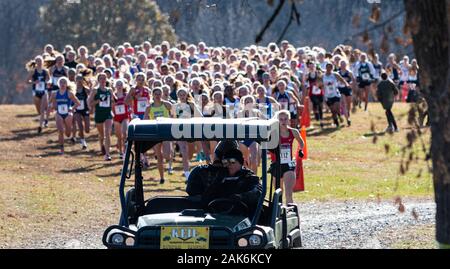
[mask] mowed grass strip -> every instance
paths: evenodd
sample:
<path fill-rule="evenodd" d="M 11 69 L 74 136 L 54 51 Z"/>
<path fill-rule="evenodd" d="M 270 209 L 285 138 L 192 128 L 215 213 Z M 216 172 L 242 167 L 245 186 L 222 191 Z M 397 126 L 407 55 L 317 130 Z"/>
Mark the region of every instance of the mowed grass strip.
<path fill-rule="evenodd" d="M 66 140 L 66 153 L 63 157 L 58 154 L 57 136 L 54 120 L 50 121 L 49 128 L 45 129 L 41 135 L 37 134 L 37 116 L 32 105 L 2 105 L 0 109 L 2 116 L 0 120 L 0 234 L 5 240 L 0 243 L 0 247 L 22 246 L 22 242 L 38 236 L 56 232 L 70 233 L 79 226 L 85 229 L 101 229 L 118 222 L 120 207 L 118 193 L 118 187 L 122 162 L 118 158 L 118 153 L 115 149 L 116 140 L 113 136 L 112 163 L 104 162 L 99 150 L 95 125 L 87 136 L 89 147 L 88 151 L 82 151 L 80 143 L 72 144 Z M 400 176 L 401 147 L 406 144 L 406 133 L 409 127 L 406 121 L 409 104 L 396 104 L 393 111 L 398 120 L 401 131 L 392 135 L 385 134 L 377 136 L 377 143 L 373 144 L 372 120 L 377 133 L 382 131 L 386 126 L 384 112 L 378 104 L 371 104 L 368 112 L 359 111 L 352 116 L 352 128 L 344 127 L 337 131 L 329 126 L 321 133 L 319 129 L 311 129 L 307 138 L 309 158 L 304 164 L 306 192 L 295 193 L 295 200 L 300 201 L 390 199 L 397 195 L 421 198 L 432 197 L 432 182 L 419 144 L 415 149 L 419 157 L 419 162 L 411 164 L 410 171 Z M 177 155 L 173 175 L 166 175 L 166 184 L 159 185 L 159 176 L 155 168 L 156 160 L 149 158 L 151 168 L 144 171 L 145 197 L 160 195 L 186 195 L 181 160 Z M 422 129 L 427 146 L 429 142 L 429 129 Z M 420 178 L 416 177 L 420 170 L 423 171 Z M 129 180 L 126 186 L 131 186 L 133 182 Z M 390 145 L 386 154 L 385 145 Z M 192 161 L 192 166 L 199 164 Z"/>

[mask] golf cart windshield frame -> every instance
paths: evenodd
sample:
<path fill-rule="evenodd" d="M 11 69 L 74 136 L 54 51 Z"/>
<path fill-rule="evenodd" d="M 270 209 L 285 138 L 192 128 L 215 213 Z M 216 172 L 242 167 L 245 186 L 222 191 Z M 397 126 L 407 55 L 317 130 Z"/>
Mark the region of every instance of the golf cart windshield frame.
<path fill-rule="evenodd" d="M 125 194 L 125 182 L 127 178 L 133 146 L 134 144 L 135 188 L 135 195 L 138 217 L 144 212 L 145 204 L 143 185 L 142 166 L 140 159 L 140 154 L 145 152 L 157 144 L 166 141 L 189 141 L 187 142 L 203 141 L 243 140 L 246 139 L 260 143 L 265 142 L 269 142 L 272 136 L 279 136 L 278 126 L 279 126 L 278 120 L 259 120 L 254 118 L 240 119 L 213 119 L 209 118 L 175 119 L 166 119 L 163 118 L 155 120 L 133 120 L 128 127 L 128 140 L 119 189 L 119 193 L 122 212 L 120 225 L 129 226 L 128 219 L 123 216 L 128 216 Z M 267 149 L 263 148 L 261 157 L 262 161 L 262 194 L 259 199 L 255 213 L 252 220 L 252 226 L 256 225 L 260 217 L 264 200 L 267 190 Z M 180 137 L 173 133 L 174 125 L 181 130 L 184 128 L 190 129 L 190 134 L 186 132 L 187 137 Z M 207 135 L 211 128 L 214 133 L 219 135 Z M 275 152 L 279 159 L 279 151 L 276 147 Z M 279 188 L 279 178 L 277 178 L 276 187 Z M 200 135 L 194 132 L 201 130 Z"/>

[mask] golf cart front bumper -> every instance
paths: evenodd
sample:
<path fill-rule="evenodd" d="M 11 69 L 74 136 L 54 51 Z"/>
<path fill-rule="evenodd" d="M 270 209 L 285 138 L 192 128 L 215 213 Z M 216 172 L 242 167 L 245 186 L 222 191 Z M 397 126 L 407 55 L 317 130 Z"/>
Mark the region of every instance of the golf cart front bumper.
<path fill-rule="evenodd" d="M 269 249 L 276 248 L 273 230 L 269 227 L 261 226 L 251 227 L 247 229 L 234 233 L 229 228 L 223 227 L 209 227 L 209 249 Z M 107 248 L 114 249 L 144 248 L 147 249 L 161 249 L 161 226 L 143 227 L 136 231 L 122 226 L 115 225 L 110 227 L 104 232 L 103 239 L 103 243 Z"/>

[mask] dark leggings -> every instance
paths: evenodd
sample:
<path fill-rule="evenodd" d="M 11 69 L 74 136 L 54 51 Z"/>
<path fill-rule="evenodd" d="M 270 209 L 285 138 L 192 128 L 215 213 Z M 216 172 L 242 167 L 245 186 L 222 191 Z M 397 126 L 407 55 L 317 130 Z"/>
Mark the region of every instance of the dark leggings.
<path fill-rule="evenodd" d="M 386 111 L 386 115 L 388 122 L 389 126 L 393 126 L 396 130 L 397 129 L 397 125 L 393 114 L 391 110 L 389 109 L 387 110 Z"/>
<path fill-rule="evenodd" d="M 311 98 L 311 99 L 313 106 L 313 110 L 315 115 L 315 119 L 318 121 L 321 121 L 323 118 L 323 98 L 320 98 L 315 96 Z"/>

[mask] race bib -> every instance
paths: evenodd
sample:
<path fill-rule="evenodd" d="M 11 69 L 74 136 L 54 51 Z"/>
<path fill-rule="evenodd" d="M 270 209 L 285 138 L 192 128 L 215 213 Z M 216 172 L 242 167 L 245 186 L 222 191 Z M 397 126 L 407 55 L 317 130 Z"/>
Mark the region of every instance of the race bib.
<path fill-rule="evenodd" d="M 155 111 L 157 112 L 153 112 L 154 117 L 155 119 L 159 117 L 163 117 L 164 116 L 164 112 L 160 111 Z"/>
<path fill-rule="evenodd" d="M 36 91 L 41 92 L 45 91 L 45 82 L 40 82 L 36 85 L 35 89 Z"/>
<path fill-rule="evenodd" d="M 52 77 L 52 83 L 53 85 L 58 86 L 58 83 L 59 77 Z"/>
<path fill-rule="evenodd" d="M 121 104 L 122 105 L 116 105 L 115 108 L 115 114 L 117 115 L 121 115 L 125 114 L 125 105 Z"/>
<path fill-rule="evenodd" d="M 58 114 L 65 115 L 63 114 L 68 114 L 68 105 L 66 104 L 60 104 L 60 106 L 59 104 L 57 108 L 58 110 Z"/>
<path fill-rule="evenodd" d="M 137 112 L 140 113 L 144 113 L 146 109 L 147 105 L 147 101 L 146 99 L 144 100 L 138 100 L 137 105 Z"/>
<path fill-rule="evenodd" d="M 80 100 L 80 104 L 76 109 L 80 111 L 85 109 L 85 101 L 84 100 Z"/>
<path fill-rule="evenodd" d="M 280 148 L 280 154 L 281 164 L 287 164 L 291 163 L 292 159 L 291 150 L 291 146 L 289 145 L 281 145 Z"/>
<path fill-rule="evenodd" d="M 289 103 L 287 102 L 280 102 L 280 106 L 282 110 L 287 110 L 289 107 Z"/>
<path fill-rule="evenodd" d="M 235 106 L 234 104 L 231 104 L 226 106 L 227 108 L 227 113 L 229 114 L 230 118 L 235 118 L 236 113 L 235 112 Z"/>
<path fill-rule="evenodd" d="M 370 80 L 370 74 L 368 73 L 363 73 L 362 75 L 362 79 L 368 81 L 366 80 Z"/>
<path fill-rule="evenodd" d="M 321 89 L 319 87 L 315 86 L 313 86 L 312 90 L 312 94 L 315 95 L 320 95 L 321 93 Z"/>
<path fill-rule="evenodd" d="M 289 110 L 291 113 L 295 113 L 296 111 L 296 106 L 294 104 L 290 104 L 289 106 Z"/>
<path fill-rule="evenodd" d="M 327 86 L 326 88 L 327 96 L 330 96 L 334 94 L 334 87 L 332 86 Z"/>
<path fill-rule="evenodd" d="M 101 96 L 101 100 L 99 104 L 99 106 L 105 108 L 109 108 L 110 106 L 110 97 L 105 95 L 103 96 Z"/>

